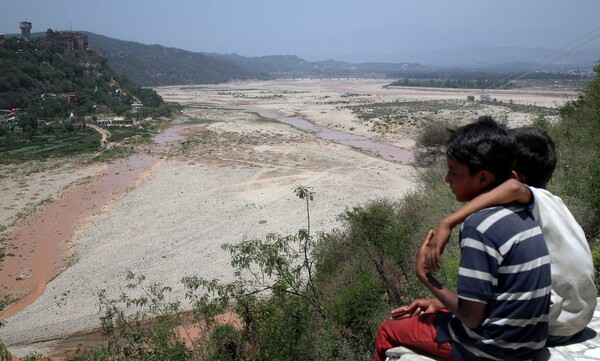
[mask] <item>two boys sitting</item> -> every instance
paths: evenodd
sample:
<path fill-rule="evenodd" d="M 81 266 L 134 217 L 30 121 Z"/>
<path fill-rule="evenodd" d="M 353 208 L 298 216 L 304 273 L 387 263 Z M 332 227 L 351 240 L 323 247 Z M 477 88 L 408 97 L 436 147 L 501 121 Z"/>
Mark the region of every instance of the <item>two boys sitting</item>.
<path fill-rule="evenodd" d="M 447 149 L 448 172 L 445 179 L 459 202 L 471 201 L 441 222 L 436 231 L 430 231 L 420 249 L 416 265 L 417 276 L 437 297 L 427 300 L 421 299 L 392 311 L 392 318 L 382 323 L 377 334 L 375 360 L 385 360 L 385 349 L 401 345 L 408 346 L 447 360 L 495 359 L 500 360 L 532 359 L 547 345 L 569 341 L 585 328 L 595 309 L 597 292 L 593 282 L 594 272 L 590 251 L 581 228 L 559 198 L 541 188 L 550 178 L 557 162 L 553 141 L 543 132 L 534 128 L 519 128 L 510 132 L 488 117 L 480 117 L 477 122 L 461 127 L 452 134 Z M 459 238 L 461 253 L 456 293 L 443 286 L 432 274 L 439 268 L 440 256 L 454 226 L 464 221 Z M 514 168 L 516 179 L 509 179 Z"/>

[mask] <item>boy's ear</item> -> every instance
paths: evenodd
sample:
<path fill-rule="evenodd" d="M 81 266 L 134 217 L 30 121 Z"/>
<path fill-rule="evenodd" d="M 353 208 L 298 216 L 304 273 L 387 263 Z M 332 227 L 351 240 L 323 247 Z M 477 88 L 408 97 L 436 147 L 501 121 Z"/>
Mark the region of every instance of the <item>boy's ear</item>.
<path fill-rule="evenodd" d="M 522 183 L 526 184 L 527 182 L 527 177 L 521 173 L 514 171 L 512 171 L 512 178 L 513 178 L 521 182 Z"/>
<path fill-rule="evenodd" d="M 495 175 L 491 172 L 488 170 L 481 170 L 478 172 L 479 182 L 483 189 L 485 189 L 491 185 L 495 183 Z"/>

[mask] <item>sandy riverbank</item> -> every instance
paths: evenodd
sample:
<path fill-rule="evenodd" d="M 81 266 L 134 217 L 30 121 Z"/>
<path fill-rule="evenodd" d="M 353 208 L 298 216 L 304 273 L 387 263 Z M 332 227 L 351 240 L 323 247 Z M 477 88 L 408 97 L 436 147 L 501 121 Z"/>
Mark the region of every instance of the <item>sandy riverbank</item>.
<path fill-rule="evenodd" d="M 182 276 L 197 274 L 207 278 L 232 279 L 228 256 L 220 247 L 224 243 L 234 243 L 244 239 L 262 237 L 271 232 L 290 234 L 305 226 L 304 203 L 293 195 L 292 189 L 299 184 L 311 187 L 317 194 L 311 207 L 312 231 L 329 231 L 340 226 L 337 216 L 347 208 L 383 197 L 397 199 L 415 186 L 411 166 L 391 162 L 367 155 L 347 147 L 322 140 L 284 124 L 257 120 L 256 116 L 240 111 L 216 112 L 197 106 L 201 104 L 242 104 L 255 106 L 284 115 L 299 115 L 315 123 L 406 148 L 413 147 L 418 125 L 381 132 L 374 131 L 373 124 L 358 121 L 355 114 L 338 102 L 348 100 L 348 93 L 358 94 L 348 101 L 359 103 L 374 98 L 383 101 L 412 97 L 465 99 L 467 92 L 425 91 L 406 89 L 383 90 L 379 81 L 311 81 L 307 80 L 226 84 L 221 86 L 169 87 L 157 89 L 165 99 L 188 105 L 184 115 L 197 120 L 212 118 L 178 128 L 179 134 L 193 140 L 192 146 L 182 149 L 178 142 L 153 151 L 163 159 L 136 187 L 94 216 L 79 232 L 74 244 L 74 263 L 48 284 L 45 292 L 34 304 L 8 319 L 5 327 L 0 328 L 0 337 L 18 356 L 34 350 L 43 352 L 54 345 L 54 341 L 30 345 L 36 341 L 50 340 L 99 325 L 97 293 L 104 288 L 113 298 L 124 291 L 126 271 L 146 275 L 149 281 L 177 286 Z M 501 95 L 517 101 L 554 104 L 564 99 L 562 94 L 542 95 L 514 93 Z M 63 174 L 61 178 L 66 184 L 89 175 L 97 175 L 101 168 L 81 165 L 82 171 Z M 507 120 L 516 124 L 529 122 L 528 115 L 513 113 Z M 457 112 L 445 115 L 450 118 L 474 118 L 474 114 Z M 2 185 L 11 193 L 19 183 L 2 181 Z M 36 177 L 44 180 L 42 171 Z"/>
<path fill-rule="evenodd" d="M 230 104 L 249 105 L 285 116 L 300 116 L 318 125 L 347 132 L 403 148 L 412 148 L 415 140 L 426 121 L 468 122 L 480 115 L 491 115 L 499 120 L 507 122 L 509 126 L 517 126 L 530 123 L 535 116 L 527 112 L 507 108 L 503 105 L 510 103 L 554 108 L 563 105 L 566 101 L 575 99 L 578 94 L 571 89 L 562 91 L 533 88 L 516 90 L 491 90 L 387 87 L 389 80 L 381 79 L 295 79 L 275 81 L 237 82 L 219 85 L 180 86 L 162 87 L 157 90 L 166 101 L 172 101 L 193 106 L 200 104 Z M 400 124 L 391 124 L 383 129 L 377 126 L 379 119 L 361 120 L 357 113 L 353 112 L 352 106 L 379 104 L 390 104 L 394 102 L 430 102 L 426 109 L 415 106 L 402 109 L 397 109 L 397 113 L 405 113 L 406 121 Z M 497 101 L 495 104 L 480 104 L 464 102 L 471 95 L 477 100 L 483 97 Z M 434 102 L 447 102 L 439 107 Z M 372 112 L 378 107 L 374 107 L 368 111 Z"/>

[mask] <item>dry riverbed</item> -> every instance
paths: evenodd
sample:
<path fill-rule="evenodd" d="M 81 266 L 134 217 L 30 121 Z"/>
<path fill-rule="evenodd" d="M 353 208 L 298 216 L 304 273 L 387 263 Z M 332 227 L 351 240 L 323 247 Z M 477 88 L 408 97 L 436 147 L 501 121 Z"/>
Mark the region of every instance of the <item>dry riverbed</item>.
<path fill-rule="evenodd" d="M 477 115 L 492 114 L 505 120 L 511 125 L 529 124 L 534 116 L 525 112 L 511 111 L 501 106 L 470 104 L 465 98 L 473 92 L 395 88 L 384 88 L 382 80 L 291 80 L 283 81 L 240 83 L 210 86 L 163 87 L 156 90 L 168 101 L 176 101 L 186 106 L 181 122 L 169 130 L 170 140 L 151 146 L 140 147 L 139 151 L 156 160 L 133 185 L 113 199 L 104 191 L 92 188 L 86 196 L 107 200 L 79 222 L 73 235 L 63 241 L 73 245 L 69 249 L 70 265 L 48 283 L 43 294 L 31 305 L 6 319 L 6 325 L 0 329 L 0 338 L 18 356 L 34 351 L 50 354 L 52 349 L 61 348 L 60 339 L 76 332 L 94 329 L 99 325 L 98 292 L 104 290 L 114 298 L 125 290 L 127 271 L 145 275 L 149 281 L 172 285 L 180 293 L 179 281 L 183 276 L 195 275 L 227 281 L 232 278 L 228 255 L 221 248 L 222 244 L 263 237 L 270 233 L 291 234 L 305 226 L 304 202 L 293 195 L 293 188 L 298 185 L 310 187 L 316 194 L 311 210 L 311 230 L 328 232 L 341 226 L 337 216 L 348 208 L 381 198 L 398 199 L 415 187 L 413 166 L 383 159 L 334 142 L 321 139 L 312 134 L 240 109 L 218 109 L 225 105 L 242 105 L 288 117 L 299 116 L 318 125 L 410 150 L 420 129 L 433 121 L 463 122 L 473 120 Z M 12 231 L 20 222 L 11 227 L 19 212 L 33 211 L 37 201 L 65 194 L 65 186 L 82 182 L 91 182 L 108 171 L 109 167 L 93 163 L 59 162 L 26 172 L 19 166 L 3 166 L 0 181 L 3 195 L 0 219 Z M 556 107 L 575 94 L 565 92 L 500 92 L 489 95 L 501 102 Z M 393 102 L 430 101 L 445 109 L 430 111 L 414 108 L 404 111 Z M 19 248 L 9 248 L 16 259 L 24 257 Z M 390 105 L 396 107 L 396 116 L 386 113 Z M 22 223 L 40 216 L 34 212 Z"/>

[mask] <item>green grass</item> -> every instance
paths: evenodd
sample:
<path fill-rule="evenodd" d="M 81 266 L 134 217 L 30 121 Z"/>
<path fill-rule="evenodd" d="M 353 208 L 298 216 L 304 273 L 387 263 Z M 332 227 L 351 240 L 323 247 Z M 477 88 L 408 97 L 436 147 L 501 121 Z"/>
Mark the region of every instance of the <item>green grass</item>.
<path fill-rule="evenodd" d="M 190 117 L 185 123 L 188 124 L 209 124 L 218 123 L 219 121 L 217 120 L 205 118 Z"/>
<path fill-rule="evenodd" d="M 105 128 L 112 134 L 108 140 L 111 142 L 121 142 L 132 143 L 147 142 L 151 141 L 153 135 L 157 133 L 154 127 L 146 126 L 147 127 L 135 126 L 123 126 L 121 127 L 118 126 L 114 127 L 109 127 Z"/>
<path fill-rule="evenodd" d="M 99 153 L 92 158 L 92 161 L 102 162 L 111 161 L 117 159 L 124 158 L 135 153 L 135 151 L 132 147 L 124 146 L 115 146 L 109 149 L 104 150 Z"/>
<path fill-rule="evenodd" d="M 246 120 L 246 119 L 258 122 L 277 123 L 278 120 L 261 116 L 258 112 L 241 109 L 233 109 L 220 107 L 212 105 L 199 103 L 191 105 L 190 108 L 205 111 L 205 113 L 200 116 L 191 116 L 186 123 L 191 124 L 209 124 L 221 122 L 232 119 L 236 119 L 241 120 L 234 114 L 244 114 L 243 119 Z"/>
<path fill-rule="evenodd" d="M 100 137 L 98 133 L 90 129 L 84 129 L 68 133 L 50 134 L 39 134 L 29 137 L 22 133 L 7 133 L 0 137 L 0 161 L 40 159 L 51 157 L 77 154 L 81 153 L 97 151 L 100 147 Z"/>

